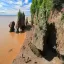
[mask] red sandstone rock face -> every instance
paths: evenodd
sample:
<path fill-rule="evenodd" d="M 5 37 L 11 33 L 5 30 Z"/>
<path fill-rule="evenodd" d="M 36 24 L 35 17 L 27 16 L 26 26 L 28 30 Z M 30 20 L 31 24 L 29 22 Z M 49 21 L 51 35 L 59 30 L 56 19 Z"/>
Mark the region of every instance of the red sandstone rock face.
<path fill-rule="evenodd" d="M 64 55 L 64 30 L 62 24 L 59 24 L 59 27 L 57 29 L 57 42 L 56 40 L 57 44 L 57 49 L 61 55 Z"/>
<path fill-rule="evenodd" d="M 64 55 L 64 24 L 61 20 L 62 14 L 60 11 L 59 13 L 51 15 L 50 14 L 49 22 L 48 20 L 49 24 L 54 23 L 55 23 L 55 27 L 57 32 L 56 35 L 56 39 L 57 37 L 56 41 L 57 47 L 57 51 L 62 55 Z M 61 10 L 64 11 L 64 8 Z M 54 14 L 56 12 L 55 10 Z"/>
<path fill-rule="evenodd" d="M 53 13 L 51 10 L 50 15 L 48 21 L 50 23 L 54 23 L 60 21 L 61 21 L 61 19 L 62 13 L 55 10 Z"/>
<path fill-rule="evenodd" d="M 63 9 L 62 7 L 61 12 L 64 12 L 64 8 Z"/>

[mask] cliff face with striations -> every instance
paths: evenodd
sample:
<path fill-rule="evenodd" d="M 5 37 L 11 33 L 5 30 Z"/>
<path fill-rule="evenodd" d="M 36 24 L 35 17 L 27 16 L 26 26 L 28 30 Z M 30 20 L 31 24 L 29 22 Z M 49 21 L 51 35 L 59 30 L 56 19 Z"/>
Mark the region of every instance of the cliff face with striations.
<path fill-rule="evenodd" d="M 43 13 L 41 8 L 38 16 L 38 21 L 36 16 L 35 14 L 35 19 L 33 20 L 38 22 L 35 23 L 35 27 L 34 30 L 35 28 L 33 40 L 31 43 L 33 43 L 36 47 L 41 53 L 41 55 L 45 54 L 45 56 L 47 52 L 48 54 L 47 49 L 49 52 L 50 48 L 54 54 L 55 52 L 58 57 L 58 55 L 63 58 L 64 56 L 64 19 L 62 20 L 61 21 L 63 13 L 60 12 L 56 10 L 53 12 L 51 10 L 51 13 L 48 19 L 47 25 L 43 18 Z M 53 52 L 53 50 L 54 50 L 54 51 Z M 38 57 L 38 54 L 37 55 Z"/>
<path fill-rule="evenodd" d="M 64 55 L 64 21 L 63 23 L 64 20 L 61 20 L 62 16 L 62 13 L 60 12 L 56 15 L 58 16 L 54 18 L 54 21 L 57 33 L 56 34 L 56 40 L 57 48 L 58 52 L 62 55 Z"/>

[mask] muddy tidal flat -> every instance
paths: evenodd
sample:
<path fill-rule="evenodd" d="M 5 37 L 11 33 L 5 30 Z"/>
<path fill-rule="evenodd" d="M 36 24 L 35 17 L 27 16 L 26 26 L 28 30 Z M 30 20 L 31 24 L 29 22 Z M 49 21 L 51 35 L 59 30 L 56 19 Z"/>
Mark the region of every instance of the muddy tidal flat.
<path fill-rule="evenodd" d="M 11 21 L 13 21 L 17 22 L 17 17 L 15 16 L 0 16 L 0 64 L 12 64 L 13 58 L 14 60 L 20 51 L 21 46 L 22 46 L 26 36 L 26 33 L 21 33 L 17 34 L 13 32 L 11 34 L 9 31 L 9 27 L 8 26 Z"/>

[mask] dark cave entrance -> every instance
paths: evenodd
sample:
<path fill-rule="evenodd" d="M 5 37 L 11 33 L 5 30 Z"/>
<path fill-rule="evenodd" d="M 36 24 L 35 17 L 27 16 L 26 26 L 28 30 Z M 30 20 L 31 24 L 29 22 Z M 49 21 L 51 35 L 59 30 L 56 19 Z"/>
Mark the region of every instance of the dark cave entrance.
<path fill-rule="evenodd" d="M 49 61 L 51 61 L 56 55 L 57 57 L 56 45 L 57 47 L 56 42 L 56 31 L 55 24 L 53 23 L 49 24 L 47 24 L 47 29 L 46 33 L 44 37 L 44 44 L 42 54 L 43 57 Z"/>

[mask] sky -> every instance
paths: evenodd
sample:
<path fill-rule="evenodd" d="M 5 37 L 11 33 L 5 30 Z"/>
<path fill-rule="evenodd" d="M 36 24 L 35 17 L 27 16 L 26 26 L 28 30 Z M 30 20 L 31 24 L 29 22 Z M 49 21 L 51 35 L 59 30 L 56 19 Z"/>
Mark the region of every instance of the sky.
<path fill-rule="evenodd" d="M 20 8 L 21 12 L 24 12 L 26 16 L 30 16 L 30 8 L 32 0 L 0 0 L 0 15 L 17 15 L 17 14 Z"/>

